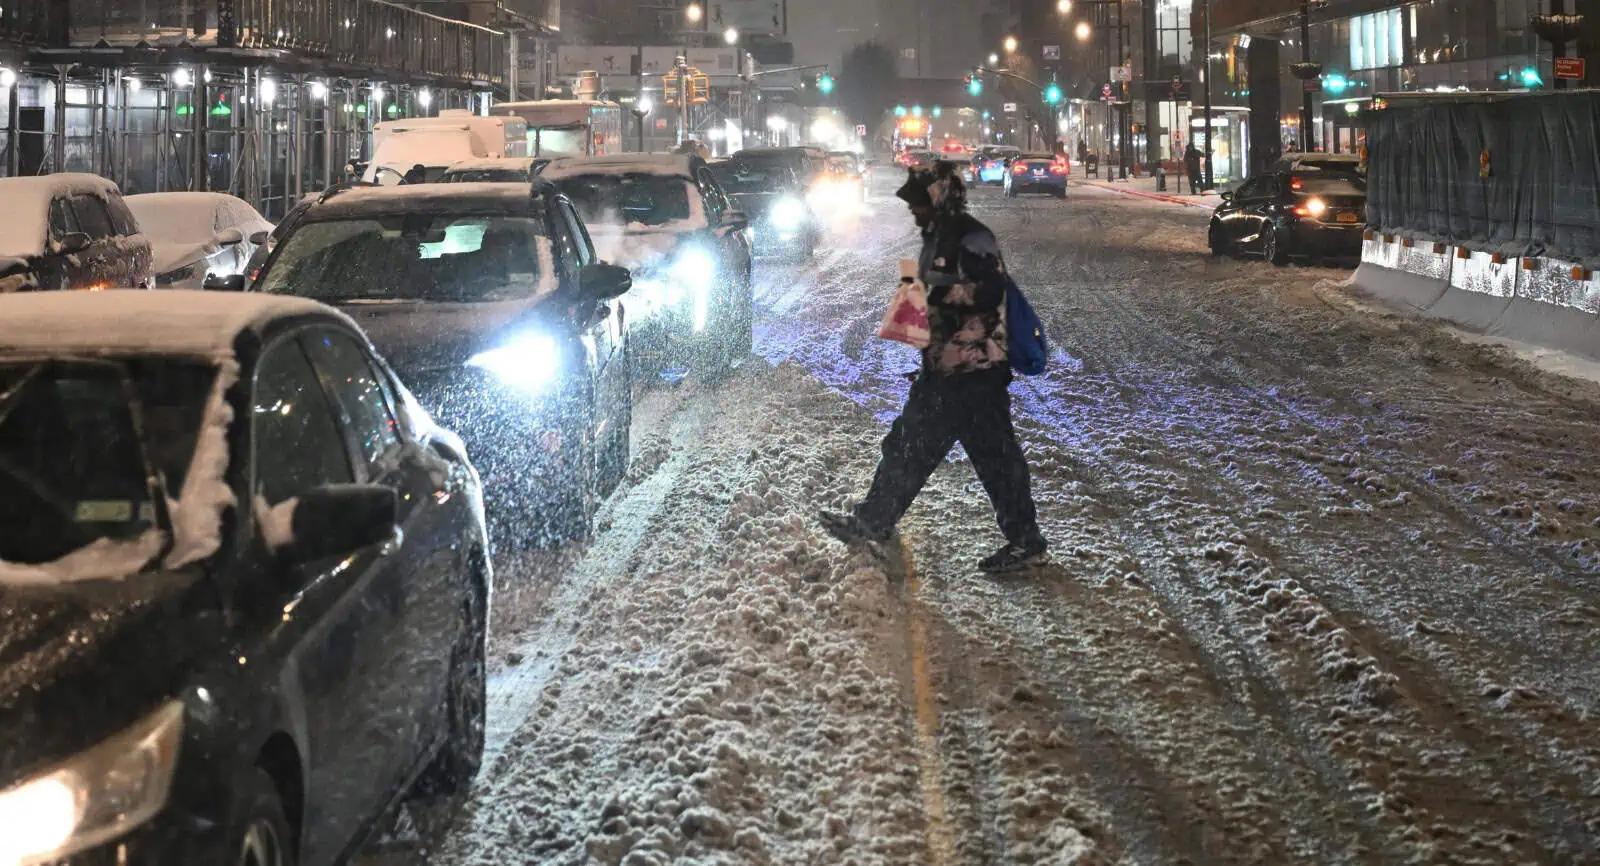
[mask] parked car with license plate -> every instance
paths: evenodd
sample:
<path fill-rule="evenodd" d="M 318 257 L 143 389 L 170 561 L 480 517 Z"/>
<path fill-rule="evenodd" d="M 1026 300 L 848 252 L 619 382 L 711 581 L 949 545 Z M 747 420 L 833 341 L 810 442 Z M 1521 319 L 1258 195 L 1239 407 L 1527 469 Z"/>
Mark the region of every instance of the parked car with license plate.
<path fill-rule="evenodd" d="M 99 294 L 55 293 L 0 298 L 0 615 L 0 858 L 6 864 L 332 864 L 347 858 L 403 801 L 414 816 L 444 817 L 462 800 L 482 758 L 485 710 L 484 650 L 492 585 L 479 484 L 459 439 L 430 420 L 349 319 L 319 304 L 292 298 L 213 293 L 112 291 Z"/>
<path fill-rule="evenodd" d="M 1223 194 L 1223 202 L 1216 207 L 1208 229 L 1208 245 L 1213 255 L 1256 254 L 1278 266 L 1294 258 L 1358 258 L 1366 222 L 1366 186 L 1364 178 L 1350 173 L 1312 169 L 1261 175 L 1246 181 L 1233 191 Z"/>

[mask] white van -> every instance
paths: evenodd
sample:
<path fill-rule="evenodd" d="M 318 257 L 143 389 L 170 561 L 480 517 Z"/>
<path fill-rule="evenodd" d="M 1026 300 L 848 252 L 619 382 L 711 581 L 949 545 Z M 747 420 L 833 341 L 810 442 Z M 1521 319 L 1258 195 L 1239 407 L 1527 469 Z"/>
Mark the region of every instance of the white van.
<path fill-rule="evenodd" d="M 618 103 L 595 99 L 579 99 L 496 103 L 490 110 L 495 116 L 518 119 L 525 124 L 529 155 L 546 158 L 618 155 L 624 151 L 622 108 Z"/>
<path fill-rule="evenodd" d="M 527 124 L 521 118 L 504 116 L 484 117 L 463 109 L 442 110 L 437 117 L 403 119 L 378 123 L 373 130 L 373 156 L 361 177 L 365 181 L 389 185 L 396 184 L 417 166 L 422 165 L 426 182 L 436 182 L 449 166 L 465 160 L 528 156 Z"/>

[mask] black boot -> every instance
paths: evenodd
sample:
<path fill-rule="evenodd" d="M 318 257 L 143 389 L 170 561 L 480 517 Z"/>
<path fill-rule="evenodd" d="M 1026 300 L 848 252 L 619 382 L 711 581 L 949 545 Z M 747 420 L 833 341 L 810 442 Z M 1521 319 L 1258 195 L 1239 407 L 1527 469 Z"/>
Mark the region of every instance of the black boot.
<path fill-rule="evenodd" d="M 1042 538 L 1019 545 L 1008 543 L 997 551 L 979 562 L 979 570 L 992 574 L 1003 574 L 1023 571 L 1041 564 L 1046 560 L 1048 546 Z"/>
<path fill-rule="evenodd" d="M 825 511 L 820 513 L 820 522 L 828 533 L 845 544 L 868 543 L 878 544 L 890 540 L 893 530 L 885 530 L 869 525 L 854 514 Z"/>

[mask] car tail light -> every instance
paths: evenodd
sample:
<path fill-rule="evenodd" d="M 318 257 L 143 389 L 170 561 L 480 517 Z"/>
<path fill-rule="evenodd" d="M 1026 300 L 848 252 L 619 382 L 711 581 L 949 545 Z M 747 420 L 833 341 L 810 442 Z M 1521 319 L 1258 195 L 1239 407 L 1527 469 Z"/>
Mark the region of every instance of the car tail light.
<path fill-rule="evenodd" d="M 1014 165 L 1012 170 L 1015 175 L 1022 175 L 1026 173 L 1028 169 L 1026 165 L 1019 162 L 1018 164 Z"/>
<path fill-rule="evenodd" d="M 1290 178 L 1290 189 L 1296 191 L 1303 190 L 1305 185 L 1303 178 L 1296 176 Z"/>
<path fill-rule="evenodd" d="M 1053 174 L 1063 175 L 1068 174 L 1069 170 L 1067 164 L 1060 162 L 1053 162 L 1050 166 L 1049 171 Z"/>
<path fill-rule="evenodd" d="M 1293 213 L 1298 216 L 1315 217 L 1321 217 L 1328 209 L 1326 204 L 1322 199 L 1313 197 L 1298 205 L 1293 208 Z"/>

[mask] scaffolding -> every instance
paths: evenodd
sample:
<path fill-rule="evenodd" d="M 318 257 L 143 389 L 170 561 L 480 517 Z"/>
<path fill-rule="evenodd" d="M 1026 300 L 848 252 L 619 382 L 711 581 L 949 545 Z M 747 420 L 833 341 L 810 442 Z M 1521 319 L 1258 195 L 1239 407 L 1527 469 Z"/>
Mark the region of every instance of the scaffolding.
<path fill-rule="evenodd" d="M 344 180 L 346 163 L 367 158 L 371 127 L 381 120 L 428 115 L 450 107 L 484 111 L 494 90 L 506 83 L 508 39 L 503 33 L 377 0 L 104 0 L 72 11 L 70 28 L 52 3 L 25 13 L 8 4 L 0 12 L 0 104 L 6 124 L 0 134 L 0 171 L 5 177 L 82 170 L 112 179 L 128 194 L 173 190 L 227 191 L 250 202 L 270 219 L 279 219 L 302 196 Z"/>

